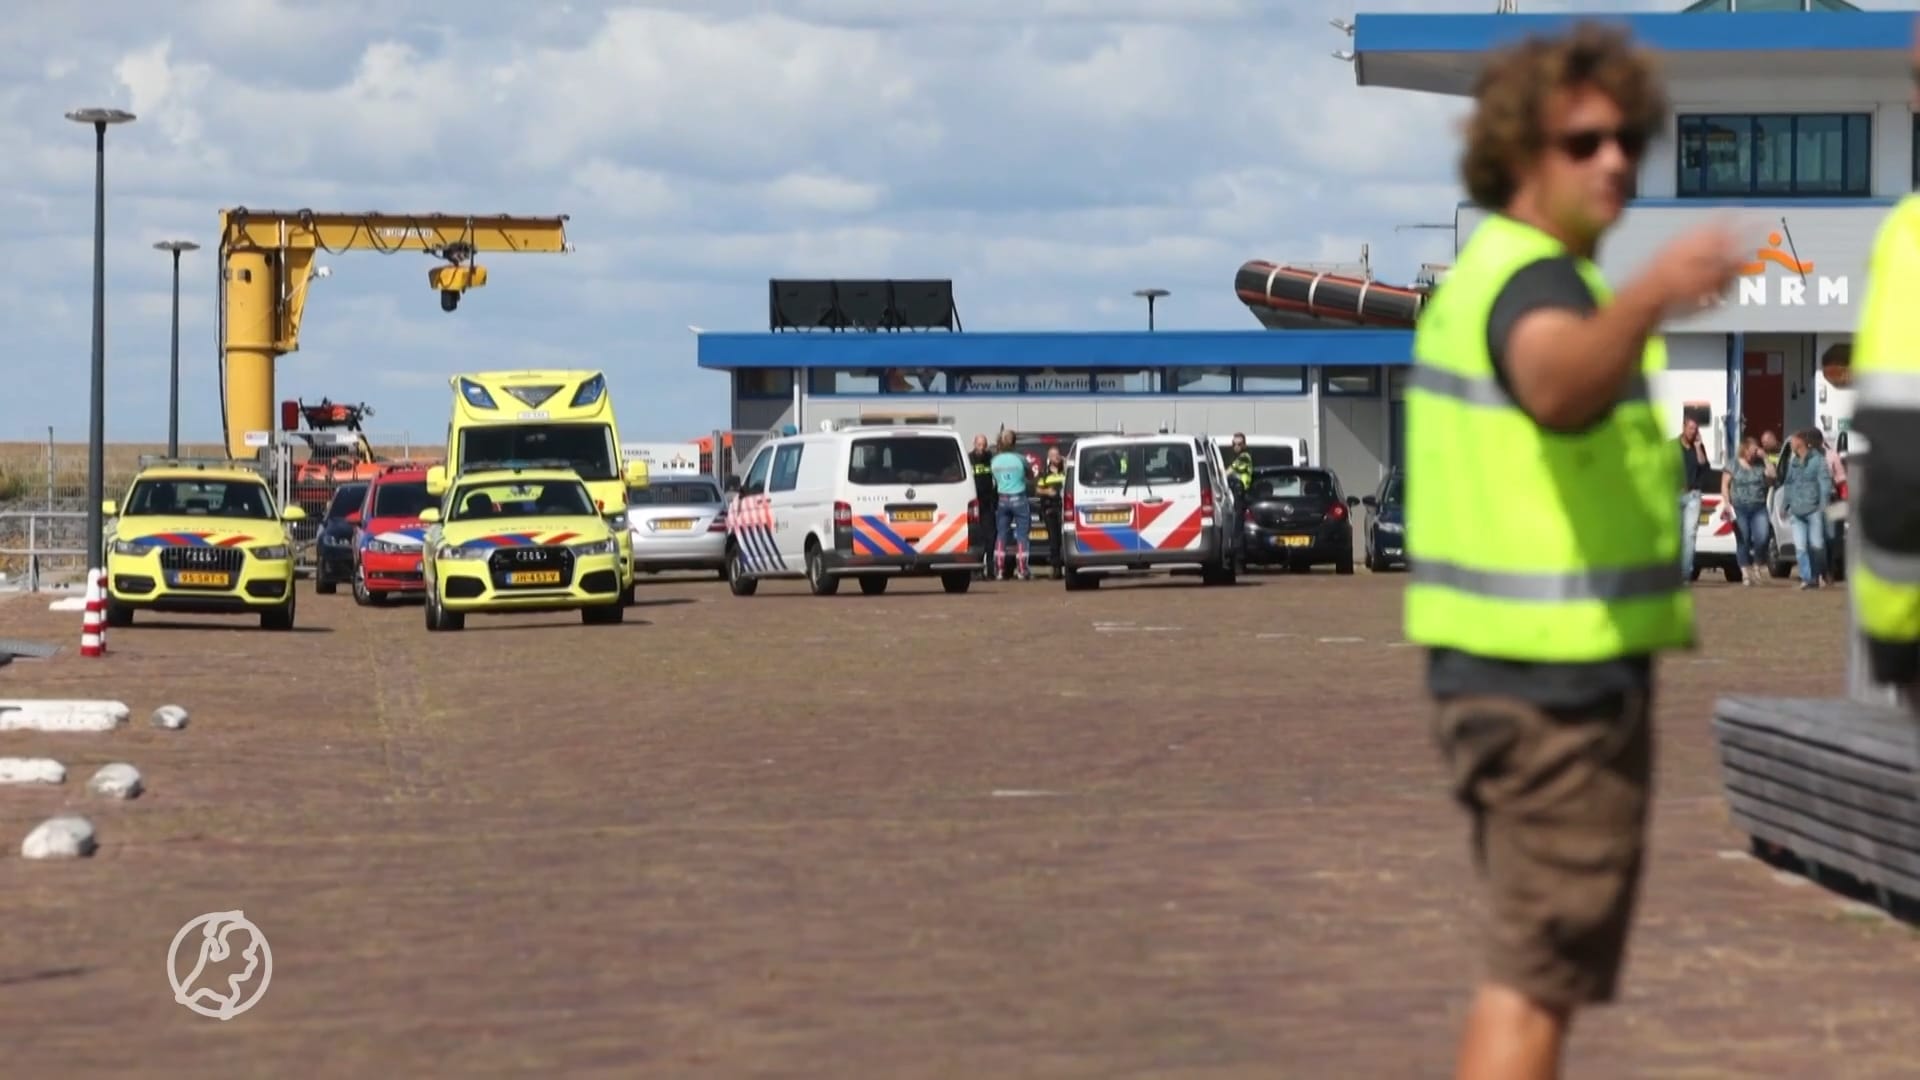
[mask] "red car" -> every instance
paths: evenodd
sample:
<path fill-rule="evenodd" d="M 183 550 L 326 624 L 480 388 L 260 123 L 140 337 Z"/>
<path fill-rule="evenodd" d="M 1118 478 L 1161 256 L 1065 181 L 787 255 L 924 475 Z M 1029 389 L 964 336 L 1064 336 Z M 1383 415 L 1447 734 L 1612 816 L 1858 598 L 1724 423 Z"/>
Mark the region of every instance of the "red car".
<path fill-rule="evenodd" d="M 427 493 L 426 467 L 417 465 L 391 466 L 370 481 L 355 539 L 353 586 L 355 600 L 362 605 L 380 604 L 393 593 L 423 593 L 422 554 L 427 527 L 420 519 L 421 510 L 438 504 L 438 500 Z"/>

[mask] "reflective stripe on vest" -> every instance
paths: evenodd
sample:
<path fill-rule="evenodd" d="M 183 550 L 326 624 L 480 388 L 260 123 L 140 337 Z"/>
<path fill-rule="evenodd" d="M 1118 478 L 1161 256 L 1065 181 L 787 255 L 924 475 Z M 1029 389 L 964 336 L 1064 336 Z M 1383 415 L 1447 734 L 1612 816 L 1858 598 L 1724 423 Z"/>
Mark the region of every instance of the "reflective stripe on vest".
<path fill-rule="evenodd" d="M 1866 293 L 1853 345 L 1852 367 L 1856 417 L 1877 410 L 1920 413 L 1920 311 L 1913 302 L 1913 291 L 1920 286 L 1920 196 L 1909 196 L 1896 205 L 1879 230 L 1870 258 Z M 1873 640 L 1909 643 L 1920 642 L 1920 556 L 1877 548 L 1858 522 L 1849 530 L 1857 557 L 1848 567 L 1850 598 L 1860 630 Z M 1853 508 L 1865 512 L 1873 474 L 1873 447 L 1867 446 L 1867 460 L 1848 477 Z M 1913 433 L 1902 438 L 1920 438 L 1920 415 L 1912 425 L 1896 425 Z M 1899 492 L 1897 499 L 1920 499 L 1920 492 Z"/>
<path fill-rule="evenodd" d="M 1515 408 L 1516 404 L 1492 374 L 1481 376 L 1467 376 L 1423 365 L 1416 365 L 1409 374 L 1409 384 L 1427 392 L 1474 406 L 1496 408 Z M 1636 373 L 1627 380 L 1616 403 L 1624 403 L 1647 400 L 1650 396 L 1650 385 L 1643 373 Z"/>
<path fill-rule="evenodd" d="M 1445 283 L 1423 308 L 1406 397 L 1406 458 L 1421 463 L 1405 500 L 1410 581 L 1406 593 L 1406 636 L 1415 643 L 1522 662 L 1591 662 L 1685 646 L 1692 643 L 1692 602 L 1680 569 L 1681 524 L 1672 493 L 1680 487 L 1679 464 L 1648 397 L 1649 374 L 1665 368 L 1664 342 L 1650 338 L 1639 373 L 1625 380 L 1613 411 L 1584 433 L 1558 434 L 1535 425 L 1499 385 L 1486 339 L 1493 304 L 1507 281 L 1528 264 L 1568 254 L 1545 233 L 1497 215 L 1486 220 L 1463 249 Z M 1612 299 L 1604 279 L 1591 261 L 1579 260 L 1579 272 L 1600 304 Z"/>

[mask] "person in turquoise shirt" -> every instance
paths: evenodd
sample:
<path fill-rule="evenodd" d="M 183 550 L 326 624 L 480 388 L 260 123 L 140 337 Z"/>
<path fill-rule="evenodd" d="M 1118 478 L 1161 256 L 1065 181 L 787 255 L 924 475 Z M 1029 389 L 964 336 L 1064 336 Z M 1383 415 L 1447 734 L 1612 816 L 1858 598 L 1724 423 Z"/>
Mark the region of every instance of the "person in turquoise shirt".
<path fill-rule="evenodd" d="M 1014 450 L 1015 433 L 1004 429 L 999 435 L 997 452 L 989 464 L 998 501 L 995 508 L 996 540 L 989 577 L 1006 578 L 1006 554 L 1009 546 L 1015 546 L 1017 551 L 1017 575 L 1020 580 L 1031 580 L 1030 561 L 1031 503 L 1029 497 L 1031 474 L 1027 458 Z M 1009 544 L 1009 530 L 1014 544 Z"/>

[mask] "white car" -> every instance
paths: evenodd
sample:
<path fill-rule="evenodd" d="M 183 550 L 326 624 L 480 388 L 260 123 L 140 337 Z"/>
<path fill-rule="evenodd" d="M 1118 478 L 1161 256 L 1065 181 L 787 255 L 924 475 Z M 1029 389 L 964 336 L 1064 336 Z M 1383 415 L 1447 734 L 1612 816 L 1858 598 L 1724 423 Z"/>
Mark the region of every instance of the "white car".
<path fill-rule="evenodd" d="M 665 477 L 652 480 L 648 487 L 631 489 L 627 517 L 632 540 L 632 559 L 634 572 L 651 574 L 669 570 L 711 570 L 725 577 L 727 536 L 725 500 L 717 483 L 706 477 Z"/>
<path fill-rule="evenodd" d="M 779 437 L 761 443 L 738 482 L 729 481 L 724 559 L 733 595 L 753 596 L 761 579 L 805 577 L 814 595 L 833 595 L 844 577 L 856 578 L 864 594 L 881 594 L 895 576 L 937 576 L 948 593 L 966 593 L 984 555 L 971 550 L 971 525 L 980 513 L 965 444 L 956 429 L 942 425 L 864 426 Z"/>
<path fill-rule="evenodd" d="M 1233 526 L 1232 497 L 1223 472 L 1204 437 L 1175 434 L 1087 437 L 1074 443 L 1062 508 L 1064 581 L 1068 591 L 1096 587 L 1103 575 L 1143 571 L 1198 574 L 1209 584 L 1233 584 L 1239 555 L 1239 530 Z"/>

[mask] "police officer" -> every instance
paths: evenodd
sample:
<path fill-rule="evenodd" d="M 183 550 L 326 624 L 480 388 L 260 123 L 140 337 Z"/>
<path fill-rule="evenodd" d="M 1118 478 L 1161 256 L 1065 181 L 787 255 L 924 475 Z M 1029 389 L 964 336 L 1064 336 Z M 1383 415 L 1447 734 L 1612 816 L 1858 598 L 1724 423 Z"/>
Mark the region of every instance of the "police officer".
<path fill-rule="evenodd" d="M 1858 565 L 1849 565 L 1851 603 L 1865 646 L 1868 673 L 1876 683 L 1901 687 L 1913 698 L 1920 685 L 1920 313 L 1911 300 L 1920 279 L 1920 195 L 1910 195 L 1899 202 L 1883 224 L 1873 248 L 1862 315 L 1854 341 L 1852 363 L 1855 406 L 1851 429 L 1863 445 L 1853 447 L 1848 469 L 1849 493 L 1859 518 L 1849 524 L 1857 543 Z M 1920 66 L 1920 20 L 1916 20 L 1914 63 Z M 1913 107 L 1920 111 L 1920 84 L 1916 84 Z"/>
<path fill-rule="evenodd" d="M 1458 1076 L 1557 1076 L 1566 1027 L 1575 1008 L 1613 999 L 1640 876 L 1651 781 L 1652 656 L 1694 642 L 1692 600 L 1680 573 L 1680 537 L 1672 525 L 1680 465 L 1647 392 L 1647 376 L 1665 368 L 1662 318 L 1722 294 L 1740 268 L 1739 237 L 1715 225 L 1682 234 L 1614 297 L 1592 259 L 1602 235 L 1624 211 L 1646 143 L 1664 127 L 1665 101 L 1648 59 L 1621 31 L 1584 23 L 1555 39 L 1532 38 L 1496 53 L 1478 80 L 1462 170 L 1470 196 L 1489 211 L 1418 321 L 1406 415 L 1407 460 L 1420 463 L 1406 506 L 1412 577 L 1406 593 L 1406 638 L 1430 649 L 1428 684 L 1437 704 L 1436 735 L 1458 799 L 1473 815 L 1476 863 L 1490 895 L 1484 971 L 1459 1051 Z M 1527 529 L 1486 528 L 1519 505 L 1530 507 Z"/>
<path fill-rule="evenodd" d="M 978 553 L 983 567 L 975 572 L 975 579 L 987 579 L 986 563 L 994 546 L 994 519 L 997 497 L 991 469 L 992 454 L 987 436 L 976 433 L 969 456 L 979 512 L 970 532 L 970 546 Z"/>
<path fill-rule="evenodd" d="M 1048 559 L 1051 578 L 1058 579 L 1063 578 L 1062 549 L 1062 497 L 1065 481 L 1065 463 L 1059 444 L 1049 445 L 1046 460 L 1035 483 L 1042 519 L 1048 532 Z"/>
<path fill-rule="evenodd" d="M 1228 464 L 1229 482 L 1238 481 L 1238 490 L 1243 492 L 1251 488 L 1253 480 L 1254 461 L 1248 449 L 1244 433 L 1236 432 L 1232 437 Z"/>

